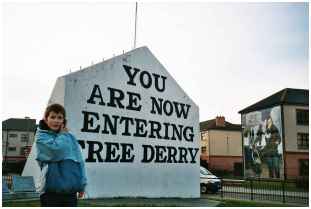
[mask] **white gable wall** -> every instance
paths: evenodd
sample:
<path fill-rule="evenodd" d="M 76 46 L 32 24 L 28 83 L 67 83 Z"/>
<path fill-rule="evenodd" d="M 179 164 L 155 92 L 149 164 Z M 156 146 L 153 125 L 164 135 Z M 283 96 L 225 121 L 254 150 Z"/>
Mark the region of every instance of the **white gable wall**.
<path fill-rule="evenodd" d="M 57 102 L 65 105 L 67 113 L 68 127 L 84 144 L 83 155 L 87 160 L 89 152 L 89 141 L 97 142 L 103 145 L 103 149 L 100 153 L 104 162 L 99 162 L 96 154 L 92 155 L 96 162 L 86 162 L 87 174 L 88 179 L 87 196 L 92 198 L 101 197 L 200 197 L 199 158 L 199 109 L 178 85 L 165 69 L 145 46 L 80 71 L 59 78 L 50 99 L 50 103 Z M 123 124 L 118 124 L 117 134 L 101 134 L 105 122 L 103 114 L 109 115 L 111 119 L 113 115 L 119 117 L 126 117 L 162 123 L 161 135 L 165 136 L 164 123 L 193 127 L 194 141 L 162 139 L 134 136 L 136 126 L 130 124 L 129 129 L 131 136 L 122 135 L 124 128 Z M 151 162 L 143 163 L 144 153 L 143 145 L 170 147 L 191 149 L 195 155 L 195 163 L 190 163 L 191 155 L 189 149 L 187 155 L 188 162 L 173 163 L 169 162 L 161 163 Z M 122 65 L 134 67 L 152 74 L 152 73 L 167 77 L 165 81 L 165 92 L 159 92 L 153 85 L 149 88 L 143 88 L 139 81 L 139 73 L 136 79 L 136 86 L 126 84 L 129 78 Z M 171 102 L 175 101 L 185 104 L 191 105 L 186 120 L 182 117 L 178 118 L 175 113 L 170 116 L 149 113 L 152 109 L 152 103 L 150 97 L 160 98 Z M 140 95 L 141 99 L 136 105 L 141 105 L 141 111 L 131 110 L 108 106 L 110 95 L 108 88 L 118 89 L 123 91 L 125 97 L 122 103 L 125 107 L 129 104 L 128 92 L 132 92 Z M 105 162 L 107 147 L 105 143 L 118 143 L 119 150 L 115 149 L 115 156 L 122 155 L 121 144 L 131 144 L 133 148 L 128 156 L 135 156 L 133 162 Z M 99 120 L 94 117 L 87 118 L 93 120 L 92 127 L 89 123 L 89 128 L 101 127 L 98 133 L 83 132 L 85 117 L 84 111 L 98 114 Z M 86 102 L 91 96 L 95 84 L 99 86 L 105 105 L 99 105 L 100 99 L 95 97 L 96 104 L 90 104 Z M 33 152 L 26 165 L 24 175 L 33 175 L 33 169 L 28 169 L 35 164 Z M 167 147 L 159 157 L 162 161 L 168 153 Z M 173 135 L 170 128 L 168 134 Z M 98 149 L 98 143 L 93 148 Z M 144 130 L 149 131 L 148 125 Z M 179 159 L 178 153 L 175 158 Z"/>

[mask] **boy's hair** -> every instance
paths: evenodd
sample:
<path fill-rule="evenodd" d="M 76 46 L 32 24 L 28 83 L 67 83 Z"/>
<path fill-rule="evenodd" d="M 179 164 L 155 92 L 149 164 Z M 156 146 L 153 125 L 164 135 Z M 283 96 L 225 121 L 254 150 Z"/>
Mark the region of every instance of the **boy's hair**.
<path fill-rule="evenodd" d="M 56 113 L 60 113 L 64 116 L 64 120 L 66 118 L 66 114 L 65 109 L 62 105 L 55 103 L 56 104 L 52 104 L 47 107 L 44 114 L 44 118 L 48 118 L 49 115 L 52 111 Z"/>

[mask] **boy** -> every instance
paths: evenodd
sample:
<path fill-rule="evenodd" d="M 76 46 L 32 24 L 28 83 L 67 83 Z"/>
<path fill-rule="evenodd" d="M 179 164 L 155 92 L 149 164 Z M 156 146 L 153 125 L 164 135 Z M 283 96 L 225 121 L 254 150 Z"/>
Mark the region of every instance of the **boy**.
<path fill-rule="evenodd" d="M 41 184 L 40 188 L 41 192 L 40 198 L 41 206 L 77 206 L 77 192 L 79 198 L 83 197 L 86 184 L 86 180 L 84 163 L 79 145 L 75 137 L 69 133 L 66 127 L 66 113 L 64 107 L 59 104 L 52 104 L 46 108 L 43 120 L 39 121 L 39 126 L 36 133 L 37 160 L 41 169 Z"/>

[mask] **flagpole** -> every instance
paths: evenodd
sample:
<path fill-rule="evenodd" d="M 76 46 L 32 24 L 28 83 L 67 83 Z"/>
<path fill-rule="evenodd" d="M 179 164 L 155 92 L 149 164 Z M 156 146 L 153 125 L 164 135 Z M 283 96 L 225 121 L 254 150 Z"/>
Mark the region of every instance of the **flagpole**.
<path fill-rule="evenodd" d="M 136 37 L 137 23 L 137 10 L 138 4 L 136 1 L 135 15 L 135 24 L 134 39 L 134 50 L 136 47 Z"/>

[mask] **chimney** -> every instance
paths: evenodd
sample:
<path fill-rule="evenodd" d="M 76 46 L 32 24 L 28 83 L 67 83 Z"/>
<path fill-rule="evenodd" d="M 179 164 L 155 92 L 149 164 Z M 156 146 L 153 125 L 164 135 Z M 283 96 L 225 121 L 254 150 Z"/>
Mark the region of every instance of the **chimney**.
<path fill-rule="evenodd" d="M 216 119 L 216 126 L 221 127 L 225 127 L 225 117 L 223 116 L 217 116 Z"/>

